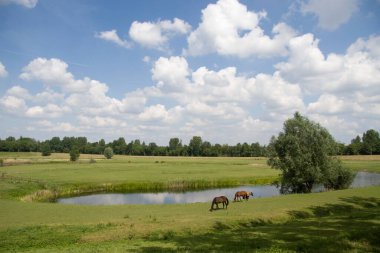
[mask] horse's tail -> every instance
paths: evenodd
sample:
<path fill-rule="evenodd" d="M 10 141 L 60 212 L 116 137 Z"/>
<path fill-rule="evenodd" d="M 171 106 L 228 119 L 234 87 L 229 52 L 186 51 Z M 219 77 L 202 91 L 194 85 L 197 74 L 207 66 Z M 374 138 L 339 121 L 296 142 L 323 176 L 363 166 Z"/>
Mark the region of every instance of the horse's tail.
<path fill-rule="evenodd" d="M 229 202 L 228 198 L 226 196 L 226 209 L 227 207 L 228 206 Z"/>
<path fill-rule="evenodd" d="M 234 201 L 236 201 L 238 196 L 238 193 L 235 193 Z"/>

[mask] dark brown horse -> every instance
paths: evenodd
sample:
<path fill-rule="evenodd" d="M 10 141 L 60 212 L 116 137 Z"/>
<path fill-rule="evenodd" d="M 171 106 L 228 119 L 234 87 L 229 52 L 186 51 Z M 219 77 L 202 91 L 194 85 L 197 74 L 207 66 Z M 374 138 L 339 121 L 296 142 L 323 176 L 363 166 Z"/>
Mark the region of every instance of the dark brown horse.
<path fill-rule="evenodd" d="M 253 196 L 253 193 L 251 192 L 243 191 L 239 191 L 235 193 L 234 201 L 238 201 L 236 200 L 242 201 L 240 200 L 244 199 L 248 200 L 249 198 L 249 196 Z"/>
<path fill-rule="evenodd" d="M 211 211 L 215 210 L 214 209 L 214 206 L 215 204 L 218 210 L 219 208 L 218 204 L 222 203 L 223 205 L 223 210 L 225 206 L 227 210 L 227 207 L 229 203 L 229 201 L 227 197 L 225 196 L 218 196 L 220 197 L 215 197 L 212 202 L 212 204 L 210 210 Z"/>

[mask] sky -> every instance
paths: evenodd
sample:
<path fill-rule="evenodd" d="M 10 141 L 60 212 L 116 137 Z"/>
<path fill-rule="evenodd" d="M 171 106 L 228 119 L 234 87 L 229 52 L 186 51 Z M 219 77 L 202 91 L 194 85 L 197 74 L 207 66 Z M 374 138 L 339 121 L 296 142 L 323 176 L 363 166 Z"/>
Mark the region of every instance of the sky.
<path fill-rule="evenodd" d="M 159 0 L 119 1 L 91 0 L 0 0 L 0 138 L 24 136 L 44 140 L 57 136 L 85 136 L 92 142 L 102 139 L 109 141 L 122 137 L 128 142 L 135 139 L 167 146 L 170 138 L 177 137 L 187 144 L 194 135 L 212 143 L 229 144 L 258 142 L 264 144 L 281 131 L 285 120 L 292 117 L 296 111 L 327 128 L 337 141 L 347 143 L 370 128 L 380 131 L 380 0 L 213 0 Z"/>

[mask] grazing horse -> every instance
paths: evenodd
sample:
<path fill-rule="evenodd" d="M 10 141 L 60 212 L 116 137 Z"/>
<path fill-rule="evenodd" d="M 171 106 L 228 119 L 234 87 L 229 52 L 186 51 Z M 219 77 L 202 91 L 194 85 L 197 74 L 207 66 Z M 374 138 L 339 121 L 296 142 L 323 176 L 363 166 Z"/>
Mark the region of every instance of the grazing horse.
<path fill-rule="evenodd" d="M 223 210 L 225 205 L 226 208 L 226 210 L 229 203 L 229 201 L 227 197 L 225 196 L 218 196 L 220 197 L 215 197 L 212 202 L 212 204 L 210 210 L 211 211 L 215 210 L 214 209 L 214 206 L 215 204 L 218 210 L 219 208 L 218 204 L 221 203 L 223 204 Z"/>
<path fill-rule="evenodd" d="M 253 193 L 251 192 L 243 191 L 239 191 L 235 193 L 234 201 L 240 200 L 241 202 L 242 198 L 248 200 L 249 198 L 249 196 L 253 196 Z"/>

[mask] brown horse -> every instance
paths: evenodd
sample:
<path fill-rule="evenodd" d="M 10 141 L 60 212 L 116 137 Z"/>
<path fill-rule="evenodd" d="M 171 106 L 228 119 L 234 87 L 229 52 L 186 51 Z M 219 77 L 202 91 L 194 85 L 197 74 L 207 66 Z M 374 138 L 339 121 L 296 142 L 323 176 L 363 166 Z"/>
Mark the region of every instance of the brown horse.
<path fill-rule="evenodd" d="M 225 196 L 218 196 L 220 197 L 215 197 L 212 202 L 212 204 L 210 210 L 211 211 L 215 210 L 214 209 L 214 206 L 215 204 L 218 210 L 219 208 L 218 204 L 222 203 L 223 205 L 223 210 L 225 205 L 226 208 L 226 210 L 229 203 L 229 201 L 227 197 Z"/>
<path fill-rule="evenodd" d="M 243 191 L 239 191 L 235 193 L 234 201 L 238 201 L 237 200 L 241 201 L 243 199 L 241 198 L 248 200 L 249 198 L 249 196 L 253 196 L 253 193 L 251 192 Z"/>

